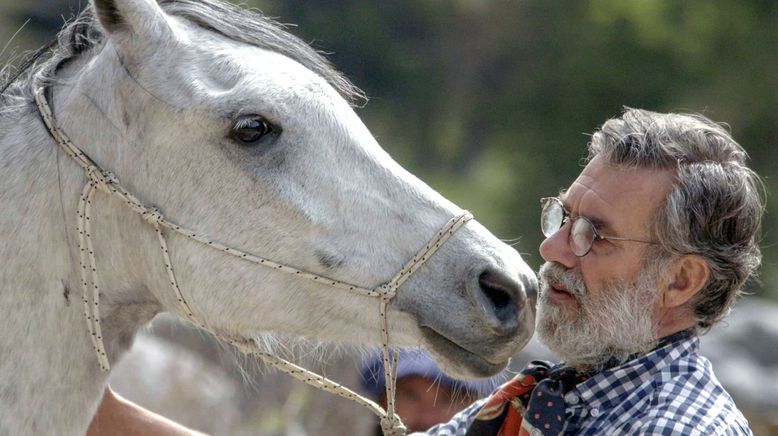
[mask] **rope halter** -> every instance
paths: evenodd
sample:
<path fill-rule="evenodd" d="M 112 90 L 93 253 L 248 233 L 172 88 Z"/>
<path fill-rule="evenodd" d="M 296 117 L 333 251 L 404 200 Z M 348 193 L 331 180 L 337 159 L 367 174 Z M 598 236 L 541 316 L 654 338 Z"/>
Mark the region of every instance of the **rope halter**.
<path fill-rule="evenodd" d="M 110 368 L 101 331 L 99 305 L 99 279 L 92 240 L 91 211 L 95 190 L 117 196 L 132 210 L 137 213 L 154 228 L 158 238 L 160 248 L 170 284 L 176 296 L 180 308 L 190 321 L 213 334 L 218 338 L 233 345 L 245 354 L 257 356 L 270 365 L 295 378 L 315 387 L 361 404 L 380 417 L 381 427 L 385 435 L 404 435 L 407 429 L 395 412 L 395 403 L 398 351 L 390 352 L 387 306 L 401 285 L 431 257 L 453 234 L 474 216 L 465 210 L 447 222 L 443 227 L 391 280 L 372 289 L 362 287 L 302 270 L 234 248 L 206 238 L 167 219 L 157 208 L 146 206 L 122 186 L 114 175 L 104 170 L 73 144 L 67 136 L 57 125 L 52 111 L 46 99 L 44 86 L 39 86 L 35 93 L 35 102 L 48 131 L 64 151 L 69 156 L 86 172 L 87 180 L 80 196 L 77 215 L 78 245 L 84 314 L 89 334 L 101 369 L 107 372 Z M 253 340 L 225 336 L 204 324 L 191 308 L 179 287 L 170 257 L 167 243 L 162 228 L 166 228 L 213 249 L 274 270 L 302 277 L 309 280 L 358 295 L 380 298 L 379 311 L 381 326 L 387 407 L 384 411 L 378 404 L 333 381 L 260 349 Z"/>

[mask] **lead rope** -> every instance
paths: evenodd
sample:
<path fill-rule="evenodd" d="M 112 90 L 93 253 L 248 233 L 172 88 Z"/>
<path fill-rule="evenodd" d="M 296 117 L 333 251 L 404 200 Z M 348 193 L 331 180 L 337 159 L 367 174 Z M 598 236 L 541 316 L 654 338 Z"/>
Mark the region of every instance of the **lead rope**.
<path fill-rule="evenodd" d="M 123 200 L 129 208 L 139 214 L 155 228 L 169 280 L 181 309 L 190 321 L 236 347 L 245 354 L 257 356 L 268 364 L 297 379 L 317 388 L 356 402 L 380 417 L 382 429 L 385 435 L 398 436 L 406 435 L 406 428 L 395 412 L 395 401 L 398 355 L 398 350 L 393 350 L 390 357 L 387 307 L 399 287 L 424 263 L 460 228 L 474 217 L 466 211 L 448 221 L 435 237 L 388 282 L 373 289 L 369 289 L 312 273 L 272 261 L 208 239 L 165 218 L 157 208 L 148 208 L 121 186 L 115 176 L 103 170 L 71 142 L 67 136 L 56 124 L 52 111 L 45 98 L 45 86 L 39 86 L 35 93 L 35 101 L 43 120 L 51 135 L 66 153 L 86 172 L 87 180 L 79 200 L 77 227 L 82 296 L 87 327 L 101 370 L 106 371 L 110 369 L 102 336 L 99 308 L 99 278 L 97 270 L 91 231 L 91 207 L 96 189 L 117 196 Z M 381 326 L 387 407 L 386 412 L 376 403 L 331 380 L 269 353 L 260 350 L 252 340 L 224 336 L 207 327 L 194 313 L 180 289 L 173 268 L 162 226 L 167 228 L 214 249 L 265 267 L 306 278 L 315 282 L 363 296 L 380 298 L 379 311 Z"/>

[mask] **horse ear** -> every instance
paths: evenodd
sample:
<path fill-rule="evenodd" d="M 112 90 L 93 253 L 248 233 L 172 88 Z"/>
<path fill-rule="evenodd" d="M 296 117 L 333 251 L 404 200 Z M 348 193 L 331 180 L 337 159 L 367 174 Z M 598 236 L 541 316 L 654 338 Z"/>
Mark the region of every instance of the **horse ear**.
<path fill-rule="evenodd" d="M 127 34 L 133 37 L 139 37 L 147 39 L 162 40 L 172 37 L 173 31 L 166 15 L 155 0 L 92 0 L 92 6 L 101 25 L 107 33 L 112 35 Z"/>

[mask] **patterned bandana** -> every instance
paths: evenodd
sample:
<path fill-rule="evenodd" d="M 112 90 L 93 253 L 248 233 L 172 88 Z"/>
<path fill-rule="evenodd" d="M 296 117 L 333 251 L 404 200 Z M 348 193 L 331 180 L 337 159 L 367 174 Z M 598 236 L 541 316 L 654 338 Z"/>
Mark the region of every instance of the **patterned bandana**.
<path fill-rule="evenodd" d="M 577 384 L 589 378 L 570 367 L 554 367 L 547 361 L 533 361 L 514 378 L 504 384 L 486 400 L 466 434 L 470 436 L 488 435 L 507 436 L 527 436 L 539 432 L 544 435 L 560 435 L 565 425 L 565 404 L 563 396 Z"/>

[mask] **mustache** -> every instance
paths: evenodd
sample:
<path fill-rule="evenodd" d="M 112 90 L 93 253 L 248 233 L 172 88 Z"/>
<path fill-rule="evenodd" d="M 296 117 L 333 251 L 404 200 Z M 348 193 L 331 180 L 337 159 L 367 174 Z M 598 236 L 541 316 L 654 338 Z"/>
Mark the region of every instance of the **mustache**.
<path fill-rule="evenodd" d="M 550 285 L 556 288 L 563 288 L 572 295 L 579 297 L 585 297 L 588 293 L 582 276 L 579 271 L 568 269 L 555 262 L 546 262 L 541 267 L 538 273 L 539 279 L 542 285 L 541 290 Z"/>

